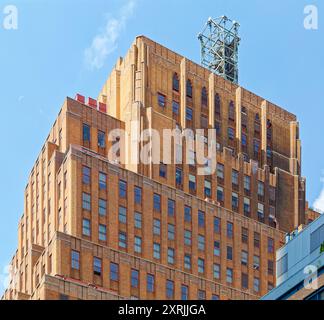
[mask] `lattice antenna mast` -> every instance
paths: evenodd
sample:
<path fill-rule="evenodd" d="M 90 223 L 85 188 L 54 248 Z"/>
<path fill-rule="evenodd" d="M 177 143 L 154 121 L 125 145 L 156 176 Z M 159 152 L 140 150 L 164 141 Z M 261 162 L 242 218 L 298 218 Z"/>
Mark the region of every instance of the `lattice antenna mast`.
<path fill-rule="evenodd" d="M 221 17 L 216 19 L 209 18 L 202 32 L 197 36 L 201 43 L 201 64 L 211 71 L 236 84 L 238 83 L 238 49 L 240 41 L 238 34 L 240 23 L 231 20 L 225 16 Z"/>

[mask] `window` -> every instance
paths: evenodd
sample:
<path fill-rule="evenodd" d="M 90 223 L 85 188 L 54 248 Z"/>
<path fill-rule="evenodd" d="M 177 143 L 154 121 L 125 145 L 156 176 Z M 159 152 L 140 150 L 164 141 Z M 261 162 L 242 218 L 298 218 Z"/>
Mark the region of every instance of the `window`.
<path fill-rule="evenodd" d="M 255 133 L 258 133 L 256 134 L 260 133 L 260 129 L 261 123 L 259 114 L 256 114 L 255 119 L 254 125 L 254 129 Z"/>
<path fill-rule="evenodd" d="M 214 233 L 215 233 L 219 234 L 221 229 L 221 219 L 218 217 L 214 217 Z"/>
<path fill-rule="evenodd" d="M 137 236 L 135 236 L 134 241 L 134 249 L 135 253 L 139 253 L 139 255 L 142 251 L 142 238 Z"/>
<path fill-rule="evenodd" d="M 258 196 L 263 197 L 264 195 L 264 183 L 260 181 L 258 181 Z"/>
<path fill-rule="evenodd" d="M 259 270 L 260 268 L 260 257 L 256 255 L 254 255 L 253 262 L 253 267 L 255 270 Z"/>
<path fill-rule="evenodd" d="M 168 199 L 168 215 L 170 216 L 174 216 L 175 214 L 175 201 L 170 199 Z"/>
<path fill-rule="evenodd" d="M 234 130 L 233 128 L 229 127 L 228 128 L 228 139 L 230 140 L 234 140 L 235 135 Z"/>
<path fill-rule="evenodd" d="M 235 113 L 234 102 L 232 101 L 230 101 L 228 108 L 228 119 L 234 121 L 235 119 Z"/>
<path fill-rule="evenodd" d="M 142 228 L 142 214 L 138 212 L 135 212 L 134 215 L 134 222 L 135 228 L 140 229 Z"/>
<path fill-rule="evenodd" d="M 84 210 L 91 211 L 91 195 L 87 193 L 83 193 L 82 196 L 82 206 Z"/>
<path fill-rule="evenodd" d="M 245 215 L 249 215 L 250 213 L 250 199 L 245 197 L 244 200 L 244 213 Z"/>
<path fill-rule="evenodd" d="M 179 79 L 177 73 L 174 73 L 173 78 L 172 84 L 173 86 L 173 90 L 179 92 Z"/>
<path fill-rule="evenodd" d="M 176 251 L 172 248 L 168 248 L 168 263 L 170 264 L 174 264 L 175 252 Z"/>
<path fill-rule="evenodd" d="M 174 282 L 170 280 L 167 280 L 166 283 L 166 297 L 169 299 L 173 299 L 174 295 Z"/>
<path fill-rule="evenodd" d="M 254 247 L 259 248 L 260 246 L 260 233 L 256 232 L 254 232 Z"/>
<path fill-rule="evenodd" d="M 80 253 L 78 251 L 72 250 L 71 253 L 71 265 L 72 269 L 76 270 L 80 270 Z"/>
<path fill-rule="evenodd" d="M 94 257 L 93 264 L 93 270 L 95 275 L 101 276 L 102 260 L 100 258 Z"/>
<path fill-rule="evenodd" d="M 251 181 L 250 176 L 246 176 L 245 174 L 244 179 L 244 188 L 246 191 L 250 191 L 250 185 Z"/>
<path fill-rule="evenodd" d="M 106 147 L 105 137 L 105 133 L 101 131 L 98 130 L 98 146 L 103 149 Z"/>
<path fill-rule="evenodd" d="M 200 227 L 204 227 L 205 225 L 205 213 L 203 211 L 199 210 L 198 211 L 198 226 Z"/>
<path fill-rule="evenodd" d="M 123 224 L 126 224 L 127 220 L 127 211 L 125 207 L 120 206 L 119 209 L 119 222 Z"/>
<path fill-rule="evenodd" d="M 215 279 L 220 279 L 220 265 L 218 264 L 214 264 L 213 267 L 213 275 Z"/>
<path fill-rule="evenodd" d="M 233 251 L 232 247 L 228 246 L 227 247 L 227 260 L 233 260 Z"/>
<path fill-rule="evenodd" d="M 247 111 L 245 107 L 242 107 L 241 110 L 242 126 L 242 128 L 246 128 L 247 126 L 248 118 Z"/>
<path fill-rule="evenodd" d="M 156 243 L 154 243 L 153 246 L 153 256 L 154 258 L 159 260 L 160 258 L 160 244 Z"/>
<path fill-rule="evenodd" d="M 247 244 L 248 242 L 248 229 L 243 227 L 242 228 L 242 243 L 243 243 Z"/>
<path fill-rule="evenodd" d="M 106 190 L 107 184 L 106 186 L 106 181 L 107 177 L 106 174 L 100 172 L 99 175 L 99 189 L 102 190 Z"/>
<path fill-rule="evenodd" d="M 160 163 L 159 172 L 160 177 L 165 178 L 167 177 L 167 165 L 162 163 Z"/>
<path fill-rule="evenodd" d="M 287 254 L 285 255 L 277 261 L 277 277 L 279 277 L 281 276 L 288 271 L 288 256 Z"/>
<path fill-rule="evenodd" d="M 139 187 L 135 186 L 134 191 L 134 198 L 135 204 L 141 204 L 142 202 L 142 189 Z"/>
<path fill-rule="evenodd" d="M 268 260 L 268 275 L 273 275 L 274 273 L 274 262 L 272 260 Z"/>
<path fill-rule="evenodd" d="M 139 282 L 139 274 L 138 270 L 132 269 L 131 272 L 131 287 L 134 288 L 138 288 Z"/>
<path fill-rule="evenodd" d="M 125 249 L 127 248 L 127 238 L 126 233 L 120 232 L 119 233 L 119 247 Z"/>
<path fill-rule="evenodd" d="M 184 268 L 188 270 L 191 270 L 191 256 L 187 254 L 184 256 Z"/>
<path fill-rule="evenodd" d="M 98 207 L 99 215 L 101 216 L 105 216 L 106 214 L 107 204 L 106 200 L 102 199 L 99 199 L 98 203 Z"/>
<path fill-rule="evenodd" d="M 203 290 L 198 290 L 198 300 L 206 300 L 206 292 Z"/>
<path fill-rule="evenodd" d="M 214 241 L 214 256 L 216 256 L 220 257 L 220 242 L 218 241 Z"/>
<path fill-rule="evenodd" d="M 178 168 L 176 168 L 176 184 L 179 186 L 181 186 L 183 182 L 182 181 L 182 170 Z"/>
<path fill-rule="evenodd" d="M 254 285 L 253 287 L 255 292 L 259 292 L 260 290 L 260 282 L 259 278 L 254 278 Z"/>
<path fill-rule="evenodd" d="M 223 187 L 219 187 L 218 185 L 217 190 L 217 201 L 219 202 L 223 202 L 224 200 L 224 191 Z"/>
<path fill-rule="evenodd" d="M 310 246 L 310 251 L 311 253 L 315 251 L 315 250 L 319 248 L 324 241 L 324 225 L 315 230 L 315 231 L 311 233 Z"/>
<path fill-rule="evenodd" d="M 201 128 L 204 129 L 208 128 L 208 117 L 204 115 L 201 115 Z"/>
<path fill-rule="evenodd" d="M 224 179 L 224 165 L 219 163 L 217 163 L 217 177 L 221 179 Z"/>
<path fill-rule="evenodd" d="M 155 211 L 160 212 L 161 212 L 161 196 L 157 194 L 154 194 L 153 199 L 153 206 Z"/>
<path fill-rule="evenodd" d="M 218 121 L 215 122 L 216 135 L 219 136 L 221 135 L 221 123 Z"/>
<path fill-rule="evenodd" d="M 175 240 L 175 226 L 172 224 L 168 224 L 168 240 Z"/>
<path fill-rule="evenodd" d="M 154 292 L 155 284 L 155 282 L 154 275 L 148 274 L 147 275 L 147 292 L 152 293 Z"/>
<path fill-rule="evenodd" d="M 205 271 L 205 260 L 200 258 L 198 258 L 198 272 L 200 273 L 204 273 Z"/>
<path fill-rule="evenodd" d="M 241 253 L 241 264 L 245 266 L 249 265 L 248 264 L 248 252 L 243 250 Z"/>
<path fill-rule="evenodd" d="M 110 266 L 110 280 L 113 281 L 118 281 L 119 277 L 119 268 L 118 264 L 112 263 L 111 261 Z"/>
<path fill-rule="evenodd" d="M 268 159 L 272 157 L 272 151 L 270 146 L 268 146 L 267 149 L 267 157 Z"/>
<path fill-rule="evenodd" d="M 273 283 L 269 282 L 268 283 L 268 291 L 271 291 L 274 287 Z"/>
<path fill-rule="evenodd" d="M 187 107 L 186 110 L 186 120 L 188 121 L 192 121 L 193 119 L 193 112 L 192 108 Z"/>
<path fill-rule="evenodd" d="M 234 185 L 238 185 L 239 183 L 239 172 L 235 170 L 232 170 L 232 184 Z"/>
<path fill-rule="evenodd" d="M 233 238 L 233 223 L 229 222 L 227 222 L 227 237 L 229 238 Z"/>
<path fill-rule="evenodd" d="M 159 219 L 154 219 L 153 222 L 153 234 L 156 235 L 160 236 L 161 232 L 161 223 Z"/>
<path fill-rule="evenodd" d="M 164 95 L 160 93 L 158 93 L 158 105 L 163 108 L 166 106 L 166 99 L 165 95 Z"/>
<path fill-rule="evenodd" d="M 188 246 L 191 246 L 192 242 L 191 241 L 192 235 L 191 231 L 187 230 L 185 230 L 184 233 L 184 244 Z"/>
<path fill-rule="evenodd" d="M 172 111 L 174 115 L 179 115 L 179 111 L 180 107 L 178 102 L 174 101 L 172 101 Z"/>
<path fill-rule="evenodd" d="M 86 219 L 83 219 L 83 235 L 86 236 L 90 236 L 91 234 L 90 220 Z"/>
<path fill-rule="evenodd" d="M 206 87 L 204 87 L 202 88 L 201 97 L 201 102 L 203 106 L 207 106 L 208 104 L 208 96 Z"/>
<path fill-rule="evenodd" d="M 232 195 L 232 209 L 236 211 L 237 210 L 238 210 L 239 205 L 239 201 L 238 194 L 233 192 Z"/>
<path fill-rule="evenodd" d="M 246 147 L 247 145 L 247 138 L 246 134 L 242 134 L 241 141 L 243 147 Z"/>
<path fill-rule="evenodd" d="M 189 188 L 191 191 L 195 191 L 196 189 L 196 177 L 195 175 L 189 174 Z"/>
<path fill-rule="evenodd" d="M 88 142 L 89 144 L 90 140 L 90 126 L 89 126 L 85 124 L 83 124 L 83 142 Z"/>
<path fill-rule="evenodd" d="M 216 115 L 220 115 L 221 111 L 221 102 L 220 97 L 218 93 L 216 93 L 215 98 L 215 113 Z"/>
<path fill-rule="evenodd" d="M 276 199 L 276 189 L 273 187 L 269 187 L 269 199 L 271 203 L 275 203 Z"/>
<path fill-rule="evenodd" d="M 216 300 L 220 300 L 219 296 L 214 294 L 213 293 L 212 298 L 211 300 L 218 301 Z"/>
<path fill-rule="evenodd" d="M 182 285 L 181 288 L 181 300 L 188 300 L 188 286 L 184 285 Z"/>
<path fill-rule="evenodd" d="M 99 224 L 99 240 L 102 241 L 106 241 L 107 239 L 107 234 L 106 225 Z"/>
<path fill-rule="evenodd" d="M 186 93 L 187 97 L 192 98 L 192 93 L 193 93 L 191 81 L 188 79 L 186 85 Z"/>
<path fill-rule="evenodd" d="M 205 249 L 205 237 L 202 235 L 198 235 L 198 250 L 204 251 Z"/>
<path fill-rule="evenodd" d="M 89 185 L 91 182 L 91 169 L 85 166 L 83 166 L 82 174 L 82 178 L 83 184 Z"/>
<path fill-rule="evenodd" d="M 248 275 L 244 273 L 242 273 L 242 278 L 241 276 L 242 284 L 242 289 L 248 289 Z"/>
<path fill-rule="evenodd" d="M 120 180 L 119 183 L 119 196 L 122 198 L 126 198 L 127 196 L 127 183 L 124 181 Z"/>
<path fill-rule="evenodd" d="M 233 281 L 233 269 L 229 268 L 227 268 L 226 273 L 226 279 L 227 283 L 231 284 Z"/>
<path fill-rule="evenodd" d="M 258 213 L 258 219 L 262 221 L 263 219 L 264 221 L 264 205 L 260 203 L 258 203 L 258 210 L 257 215 Z"/>
<path fill-rule="evenodd" d="M 254 154 L 256 157 L 259 153 L 260 149 L 260 141 L 256 139 L 254 139 L 253 142 L 253 148 Z"/>
<path fill-rule="evenodd" d="M 274 253 L 274 242 L 273 238 L 268 238 L 268 253 Z"/>
<path fill-rule="evenodd" d="M 211 198 L 211 181 L 207 180 L 205 180 L 204 183 L 204 191 L 205 197 L 207 197 Z"/>
<path fill-rule="evenodd" d="M 191 222 L 191 208 L 187 206 L 185 206 L 184 209 L 184 216 L 185 222 Z"/>

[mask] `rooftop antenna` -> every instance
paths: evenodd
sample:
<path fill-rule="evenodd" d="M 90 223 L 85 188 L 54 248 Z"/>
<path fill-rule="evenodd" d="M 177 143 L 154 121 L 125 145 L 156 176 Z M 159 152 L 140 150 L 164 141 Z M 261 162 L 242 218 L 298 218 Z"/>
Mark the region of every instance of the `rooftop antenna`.
<path fill-rule="evenodd" d="M 241 40 L 238 35 L 240 24 L 237 22 L 230 19 L 225 16 L 223 16 L 216 19 L 208 18 L 208 19 L 203 31 L 199 33 L 198 38 L 201 43 L 201 64 L 211 71 L 236 84 L 238 83 L 238 48 Z"/>

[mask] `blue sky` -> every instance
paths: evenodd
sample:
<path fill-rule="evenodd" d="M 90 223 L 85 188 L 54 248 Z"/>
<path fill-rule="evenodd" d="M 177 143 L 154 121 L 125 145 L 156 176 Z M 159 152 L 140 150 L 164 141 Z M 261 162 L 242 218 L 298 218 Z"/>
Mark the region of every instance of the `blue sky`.
<path fill-rule="evenodd" d="M 307 197 L 311 204 L 320 196 L 323 188 L 324 166 L 323 160 L 324 150 L 322 127 L 324 116 L 323 102 L 324 66 L 324 37 L 322 25 L 324 21 L 324 5 L 321 1 L 307 0 L 268 0 L 202 0 L 198 1 L 182 0 L 50 0 L 26 0 L 14 1 L 0 0 L 0 44 L 1 123 L 0 132 L 2 137 L 0 183 L 1 206 L 0 213 L 0 293 L 2 288 L 3 269 L 10 259 L 17 245 L 17 223 L 23 209 L 23 193 L 30 170 L 66 96 L 74 96 L 77 91 L 95 98 L 118 57 L 124 55 L 136 36 L 143 34 L 196 62 L 200 61 L 200 47 L 197 37 L 208 17 L 217 17 L 225 14 L 241 23 L 240 35 L 242 39 L 240 50 L 240 85 L 296 114 L 300 122 L 303 151 L 303 174 L 307 179 Z M 18 13 L 18 30 L 5 30 L 2 25 L 4 17 L 3 10 L 7 4 L 17 5 Z M 305 30 L 304 25 L 304 6 L 314 4 L 318 7 L 319 30 Z M 324 204 L 324 191 L 321 199 Z"/>

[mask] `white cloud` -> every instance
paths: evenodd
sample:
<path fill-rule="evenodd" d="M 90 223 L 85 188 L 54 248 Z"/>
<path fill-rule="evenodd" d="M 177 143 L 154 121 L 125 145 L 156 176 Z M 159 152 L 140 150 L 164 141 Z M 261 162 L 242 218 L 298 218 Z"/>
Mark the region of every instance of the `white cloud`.
<path fill-rule="evenodd" d="M 319 196 L 315 201 L 313 205 L 314 209 L 322 213 L 324 213 L 324 186 Z"/>
<path fill-rule="evenodd" d="M 117 16 L 116 17 L 110 16 L 107 20 L 104 29 L 98 34 L 94 38 L 90 47 L 86 49 L 84 53 L 84 58 L 85 64 L 90 70 L 102 68 L 108 55 L 112 53 L 117 47 L 117 41 L 123 29 L 125 28 L 127 20 L 133 15 L 136 4 L 136 0 L 128 0 L 121 8 Z"/>

